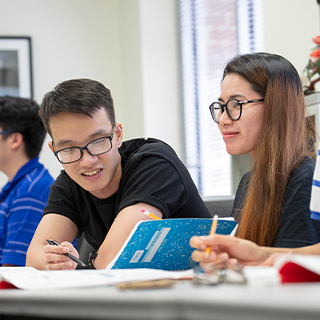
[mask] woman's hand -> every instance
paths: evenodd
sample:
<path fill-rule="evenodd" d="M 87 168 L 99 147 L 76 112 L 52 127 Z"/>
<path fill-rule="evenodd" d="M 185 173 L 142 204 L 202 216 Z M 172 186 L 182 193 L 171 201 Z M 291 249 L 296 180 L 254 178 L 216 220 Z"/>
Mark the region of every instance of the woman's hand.
<path fill-rule="evenodd" d="M 251 241 L 242 239 L 235 237 L 223 235 L 218 235 L 213 235 L 197 237 L 197 236 L 190 238 L 190 246 L 196 248 L 191 257 L 195 262 L 199 262 L 202 264 L 208 263 L 212 264 L 213 263 L 217 264 L 226 263 L 229 265 L 234 265 L 238 262 L 242 265 L 258 265 L 263 263 L 268 258 L 270 254 L 266 247 L 261 247 Z M 206 259 L 205 252 L 208 245 L 211 249 L 210 254 Z"/>

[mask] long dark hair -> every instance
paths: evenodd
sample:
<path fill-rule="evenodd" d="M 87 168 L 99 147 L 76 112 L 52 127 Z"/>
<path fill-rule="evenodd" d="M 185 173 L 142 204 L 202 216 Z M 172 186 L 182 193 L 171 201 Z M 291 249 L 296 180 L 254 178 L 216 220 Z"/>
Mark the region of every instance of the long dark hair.
<path fill-rule="evenodd" d="M 255 242 L 260 245 L 273 246 L 275 242 L 279 223 L 282 212 L 282 205 L 290 173 L 299 165 L 307 153 L 306 135 L 305 106 L 303 91 L 299 75 L 293 65 L 287 60 L 279 55 L 264 53 L 256 53 L 239 56 L 230 61 L 224 71 L 224 77 L 230 73 L 239 74 L 251 84 L 253 90 L 261 95 L 264 99 L 264 107 L 263 122 L 257 146 L 252 152 L 253 162 L 245 203 L 239 215 L 240 220 L 237 235 Z"/>

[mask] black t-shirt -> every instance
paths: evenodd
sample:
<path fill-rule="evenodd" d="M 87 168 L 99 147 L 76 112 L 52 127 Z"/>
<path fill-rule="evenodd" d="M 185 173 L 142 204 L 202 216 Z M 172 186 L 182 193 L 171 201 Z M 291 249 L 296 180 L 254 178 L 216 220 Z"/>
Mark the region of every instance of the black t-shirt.
<path fill-rule="evenodd" d="M 120 211 L 128 206 L 143 202 L 151 205 L 161 210 L 164 218 L 208 218 L 212 217 L 202 200 L 195 185 L 188 171 L 171 147 L 162 141 L 150 138 L 124 141 L 119 150 L 121 156 L 122 174 L 118 190 L 115 194 L 106 199 L 98 199 L 82 188 L 70 178 L 63 169 L 51 188 L 48 204 L 43 214 L 54 213 L 65 216 L 72 220 L 78 227 L 78 237 L 84 232 L 86 239 L 94 248 L 98 249 L 105 238 L 114 220 Z"/>
<path fill-rule="evenodd" d="M 278 229 L 276 241 L 273 247 L 278 247 L 295 248 L 314 244 L 320 242 L 320 221 L 318 221 L 311 219 L 310 204 L 311 192 L 314 168 L 315 168 L 315 162 L 311 159 L 306 157 L 302 162 L 291 174 L 289 178 L 287 188 L 284 197 L 282 214 Z M 250 173 L 248 172 L 243 177 L 238 187 L 234 203 L 232 215 L 238 221 L 240 212 L 243 207 L 247 192 L 248 183 L 250 178 Z"/>

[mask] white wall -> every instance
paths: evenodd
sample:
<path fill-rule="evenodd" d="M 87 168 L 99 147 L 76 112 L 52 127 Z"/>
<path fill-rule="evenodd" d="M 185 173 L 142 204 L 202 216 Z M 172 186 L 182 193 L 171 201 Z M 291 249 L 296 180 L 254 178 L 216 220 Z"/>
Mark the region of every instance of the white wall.
<path fill-rule="evenodd" d="M 179 58 L 178 13 L 178 0 L 121 0 L 120 5 L 120 33 L 121 41 L 122 95 L 121 99 L 123 104 L 122 121 L 126 125 L 124 130 L 127 138 L 146 136 L 159 138 L 169 143 L 183 160 L 184 157 L 183 136 L 183 118 L 181 114 L 182 106 L 180 97 L 179 66 L 180 62 Z"/>
<path fill-rule="evenodd" d="M 182 107 L 179 103 L 178 74 L 178 49 L 176 23 L 176 0 L 0 0 L 0 36 L 32 36 L 32 49 L 34 88 L 34 99 L 41 104 L 42 96 L 60 82 L 71 78 L 86 77 L 95 79 L 105 84 L 111 91 L 114 99 L 117 121 L 122 122 L 124 129 L 124 138 L 128 139 L 136 137 L 151 136 L 159 138 L 171 144 L 180 156 L 183 157 L 182 136 L 182 129 L 178 109 Z M 54 177 L 58 175 L 61 167 L 47 146 L 48 136 L 40 157 Z M 6 177 L 0 173 L 0 187 L 7 181 Z"/>
<path fill-rule="evenodd" d="M 141 49 L 142 77 L 144 116 L 144 124 L 145 134 L 151 136 L 155 136 L 170 143 L 179 155 L 184 158 L 182 145 L 183 123 L 182 100 L 180 96 L 179 72 L 180 60 L 180 48 L 178 16 L 177 7 L 177 1 L 142 0 L 140 8 L 140 19 Z"/>
<path fill-rule="evenodd" d="M 32 36 L 34 92 L 35 99 L 39 104 L 44 94 L 60 82 L 70 78 L 87 77 L 100 81 L 110 88 L 114 98 L 117 120 L 123 123 L 125 139 L 144 136 L 152 136 L 165 140 L 174 147 L 180 157 L 184 159 L 183 133 L 182 124 L 183 119 L 180 93 L 181 89 L 179 70 L 179 52 L 177 0 L 0 0 L 0 36 Z M 307 63 L 309 54 L 313 45 L 311 38 L 319 34 L 319 7 L 314 0 L 263 0 L 264 14 L 265 50 L 285 56 L 301 71 Z M 49 150 L 46 143 L 41 154 L 41 161 L 45 163 L 53 176 L 57 176 L 61 167 Z M 0 188 L 6 181 L 5 176 L 0 174 Z"/>
<path fill-rule="evenodd" d="M 301 74 L 309 59 L 309 55 L 315 45 L 311 39 L 320 34 L 320 25 L 319 20 L 320 10 L 316 0 L 263 0 L 264 20 L 265 46 L 265 51 L 279 54 L 291 61 L 298 71 Z"/>

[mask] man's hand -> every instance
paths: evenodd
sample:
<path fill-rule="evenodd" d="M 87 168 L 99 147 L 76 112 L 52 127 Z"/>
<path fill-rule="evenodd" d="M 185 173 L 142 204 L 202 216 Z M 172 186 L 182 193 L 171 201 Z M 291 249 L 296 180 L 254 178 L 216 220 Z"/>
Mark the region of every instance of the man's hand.
<path fill-rule="evenodd" d="M 43 261 L 47 270 L 72 270 L 76 268 L 77 264 L 64 255 L 66 253 L 70 253 L 78 258 L 79 256 L 77 251 L 70 242 L 64 241 L 58 246 L 48 244 L 43 247 L 44 250 Z"/>
<path fill-rule="evenodd" d="M 264 262 L 270 255 L 269 248 L 261 247 L 250 241 L 234 237 L 223 235 L 209 235 L 211 236 L 192 237 L 190 241 L 190 246 L 197 249 L 192 254 L 192 258 L 193 260 L 202 264 L 209 263 L 213 263 L 218 264 L 227 262 L 229 265 L 233 265 L 238 262 L 243 265 L 258 265 Z M 208 258 L 205 257 L 205 251 L 207 246 L 211 247 L 211 252 Z"/>
<path fill-rule="evenodd" d="M 76 263 L 72 261 L 66 256 L 62 254 L 68 252 L 78 258 L 78 253 L 72 245 L 71 243 L 74 239 L 77 233 L 77 226 L 69 218 L 56 214 L 52 213 L 50 214 L 46 214 L 41 220 L 36 230 L 27 252 L 26 261 L 26 266 L 30 266 L 40 270 L 75 269 Z M 59 242 L 60 246 L 49 245 L 46 239 L 53 239 Z"/>

